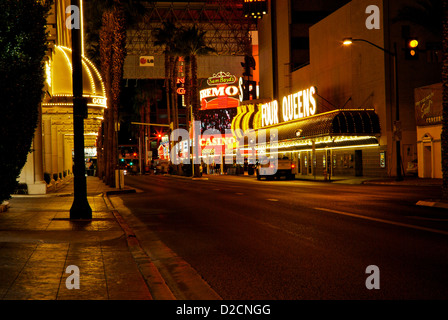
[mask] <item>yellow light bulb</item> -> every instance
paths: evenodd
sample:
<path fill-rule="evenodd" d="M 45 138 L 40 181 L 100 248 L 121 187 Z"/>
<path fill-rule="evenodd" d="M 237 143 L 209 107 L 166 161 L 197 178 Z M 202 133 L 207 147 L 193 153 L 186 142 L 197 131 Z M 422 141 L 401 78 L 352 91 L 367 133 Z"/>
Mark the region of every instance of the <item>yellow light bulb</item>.
<path fill-rule="evenodd" d="M 418 45 L 418 41 L 414 39 L 409 42 L 409 47 L 414 48 L 416 48 Z"/>

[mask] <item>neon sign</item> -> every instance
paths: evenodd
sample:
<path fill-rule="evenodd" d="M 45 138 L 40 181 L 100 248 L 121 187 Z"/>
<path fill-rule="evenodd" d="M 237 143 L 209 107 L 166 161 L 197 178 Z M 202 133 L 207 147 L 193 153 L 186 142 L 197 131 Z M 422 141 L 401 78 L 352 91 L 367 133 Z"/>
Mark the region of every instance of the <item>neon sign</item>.
<path fill-rule="evenodd" d="M 282 102 L 281 114 L 282 118 L 282 122 L 285 122 L 315 115 L 317 108 L 317 104 L 314 96 L 316 93 L 316 87 L 312 86 L 311 87 L 283 97 Z M 279 124 L 279 110 L 277 99 L 261 105 L 261 127 Z"/>
<path fill-rule="evenodd" d="M 308 89 L 302 90 L 284 97 L 282 106 L 283 116 L 283 121 L 288 121 L 310 116 L 314 115 L 316 111 L 316 100 L 314 99 L 314 95 L 316 92 L 314 85 Z"/>
<path fill-rule="evenodd" d="M 225 137 L 220 137 L 218 134 L 218 137 L 208 137 L 203 136 L 199 139 L 199 143 L 201 147 L 218 146 L 230 145 L 231 146 L 236 142 L 235 138 L 233 136 Z"/>
<path fill-rule="evenodd" d="M 279 123 L 278 116 L 278 104 L 276 100 L 269 102 L 262 105 L 261 108 L 262 123 L 261 126 L 264 127 L 264 126 L 277 124 Z"/>
<path fill-rule="evenodd" d="M 238 97 L 240 93 L 239 87 L 233 84 L 238 81 L 237 80 L 236 76 L 232 75 L 228 72 L 220 71 L 207 79 L 207 84 L 209 87 L 199 91 L 200 98 L 201 102 L 201 110 L 227 108 L 236 107 L 239 105 L 239 101 Z"/>
<path fill-rule="evenodd" d="M 206 98 L 213 97 L 214 97 L 235 96 L 239 94 L 239 90 L 238 87 L 234 86 L 225 86 L 227 87 L 220 86 L 222 87 L 218 87 L 206 89 L 200 91 L 200 98 L 201 100 Z"/>

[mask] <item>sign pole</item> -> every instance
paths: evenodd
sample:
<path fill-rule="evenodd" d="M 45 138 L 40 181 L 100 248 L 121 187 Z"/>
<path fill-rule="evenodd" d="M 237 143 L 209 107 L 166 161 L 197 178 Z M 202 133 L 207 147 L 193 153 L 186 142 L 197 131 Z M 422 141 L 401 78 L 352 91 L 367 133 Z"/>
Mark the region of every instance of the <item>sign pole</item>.
<path fill-rule="evenodd" d="M 71 29 L 72 37 L 72 62 L 73 70 L 72 74 L 73 90 L 73 120 L 74 142 L 74 200 L 70 212 L 70 219 L 92 219 L 92 210 L 87 199 L 87 190 L 85 173 L 84 144 L 84 120 L 87 116 L 87 105 L 86 101 L 83 97 L 82 74 L 81 47 L 82 49 L 81 36 L 79 7 L 80 9 L 80 0 L 72 0 L 72 4 L 71 9 L 77 11 L 78 15 L 74 14 L 75 19 L 78 19 L 78 23 L 70 26 L 66 25 L 66 27 Z"/>

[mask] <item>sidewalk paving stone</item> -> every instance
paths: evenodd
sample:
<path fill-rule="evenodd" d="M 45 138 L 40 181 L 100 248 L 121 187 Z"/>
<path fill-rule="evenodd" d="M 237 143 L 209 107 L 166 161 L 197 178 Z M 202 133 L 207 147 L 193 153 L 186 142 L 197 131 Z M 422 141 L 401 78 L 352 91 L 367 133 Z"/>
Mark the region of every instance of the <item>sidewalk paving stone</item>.
<path fill-rule="evenodd" d="M 56 191 L 41 196 L 15 195 L 9 201 L 7 210 L 0 212 L 0 300 L 149 300 L 153 298 L 149 288 L 128 246 L 125 234 L 111 209 L 106 203 L 105 192 L 117 190 L 109 187 L 96 177 L 87 177 L 87 198 L 92 210 L 92 220 L 70 220 L 70 211 L 73 201 L 73 181 L 68 182 Z M 69 289 L 66 283 L 72 281 L 72 272 L 67 272 L 67 267 L 75 264 L 79 269 L 79 289 Z"/>

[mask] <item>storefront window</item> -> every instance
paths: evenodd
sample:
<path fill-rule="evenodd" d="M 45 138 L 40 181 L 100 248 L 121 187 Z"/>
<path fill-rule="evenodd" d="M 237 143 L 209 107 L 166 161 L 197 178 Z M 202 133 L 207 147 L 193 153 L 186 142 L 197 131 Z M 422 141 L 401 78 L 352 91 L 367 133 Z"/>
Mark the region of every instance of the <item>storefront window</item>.
<path fill-rule="evenodd" d="M 385 151 L 381 151 L 383 152 L 380 152 L 380 166 L 381 168 L 385 168 L 386 166 L 386 160 Z"/>

